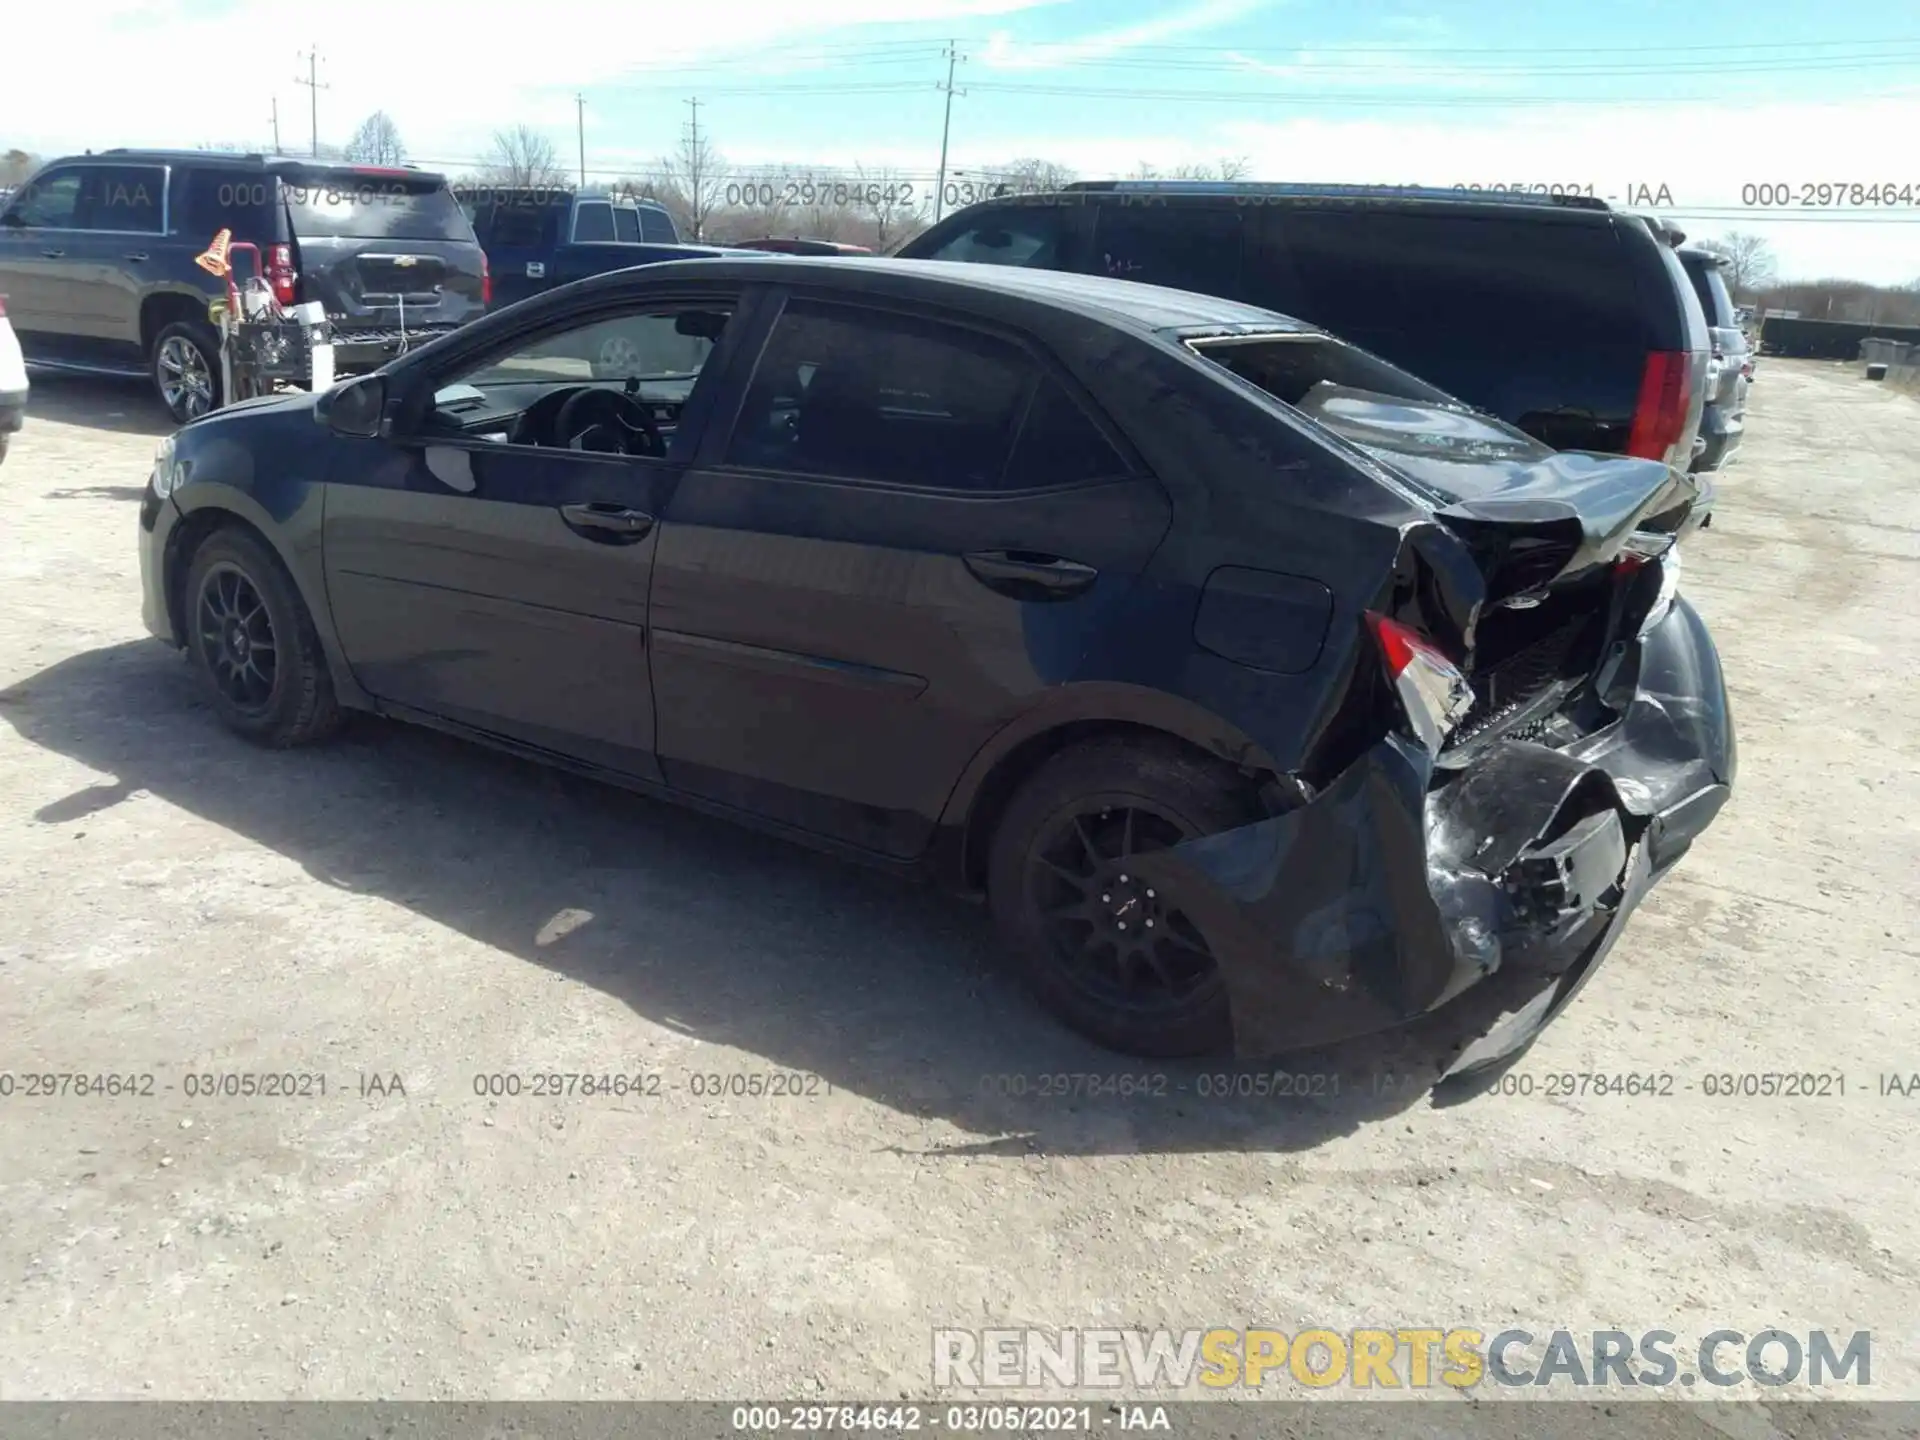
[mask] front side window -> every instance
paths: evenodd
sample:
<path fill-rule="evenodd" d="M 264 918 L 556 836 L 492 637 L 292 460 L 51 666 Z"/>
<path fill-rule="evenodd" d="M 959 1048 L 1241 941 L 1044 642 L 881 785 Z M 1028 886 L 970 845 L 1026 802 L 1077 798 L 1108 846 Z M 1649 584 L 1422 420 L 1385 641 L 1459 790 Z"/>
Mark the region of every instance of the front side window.
<path fill-rule="evenodd" d="M 881 311 L 797 301 L 787 307 L 773 329 L 749 387 L 726 458 L 727 464 L 947 490 L 983 490 L 1003 487 L 1013 443 L 1037 374 L 1021 351 L 1004 341 L 953 325 Z"/>
<path fill-rule="evenodd" d="M 14 198 L 7 215 L 8 223 L 27 228 L 65 229 L 76 226 L 83 171 L 78 166 L 46 171 L 31 181 Z"/>
<path fill-rule="evenodd" d="M 597 321 L 531 342 L 454 379 L 472 386 L 512 383 L 575 383 L 585 380 L 647 383 L 680 387 L 698 378 L 727 319 L 727 312 L 674 308 L 625 314 Z"/>

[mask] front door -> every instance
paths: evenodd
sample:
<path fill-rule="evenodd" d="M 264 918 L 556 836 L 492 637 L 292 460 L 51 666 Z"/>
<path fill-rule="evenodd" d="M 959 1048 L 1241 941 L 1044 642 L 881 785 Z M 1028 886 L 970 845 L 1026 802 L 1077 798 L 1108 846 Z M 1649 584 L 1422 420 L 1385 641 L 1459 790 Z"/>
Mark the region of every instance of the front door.
<path fill-rule="evenodd" d="M 324 523 L 324 560 L 332 618 L 357 680 L 390 707 L 442 718 L 622 773 L 656 779 L 654 716 L 648 661 L 648 591 L 663 514 L 696 436 L 685 423 L 705 361 L 735 302 L 730 295 L 645 304 L 515 344 L 435 379 L 434 412 L 414 435 L 355 443 L 330 474 Z M 596 382 L 582 354 L 599 353 L 616 334 L 633 360 L 632 374 Z"/>
<path fill-rule="evenodd" d="M 1067 380 L 1021 344 L 954 320 L 823 301 L 792 300 L 774 323 L 729 436 L 715 436 L 677 491 L 664 523 L 652 594 L 661 764 L 669 785 L 895 858 L 920 853 L 964 765 L 990 737 L 1052 685 L 1066 682 L 1163 534 L 1170 513 L 1158 484 L 1132 468 Z"/>

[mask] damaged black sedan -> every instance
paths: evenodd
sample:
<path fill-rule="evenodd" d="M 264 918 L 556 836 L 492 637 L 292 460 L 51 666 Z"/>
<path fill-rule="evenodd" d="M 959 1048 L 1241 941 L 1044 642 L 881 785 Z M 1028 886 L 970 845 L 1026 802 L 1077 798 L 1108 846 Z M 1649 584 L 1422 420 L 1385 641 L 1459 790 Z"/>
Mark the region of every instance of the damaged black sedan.
<path fill-rule="evenodd" d="M 1068 1023 L 1112 1048 L 1152 1056 L 1283 1051 L 1405 1023 L 1496 973 L 1537 977 L 1536 998 L 1470 1059 L 1513 1054 L 1591 977 L 1638 901 L 1716 816 L 1735 776 L 1735 745 L 1715 646 L 1678 588 L 1681 545 L 1709 516 L 1708 482 L 1660 461 L 1560 453 L 1310 326 L 1226 301 L 1105 279 L 919 261 L 770 259 L 681 262 L 597 277 L 509 308 L 323 395 L 261 399 L 213 413 L 163 442 L 140 515 L 146 624 L 192 658 L 215 710 L 239 733 L 275 746 L 321 739 L 352 708 L 432 725 L 983 895 L 1035 993 Z M 578 360 L 610 352 L 627 358 L 618 375 Z"/>

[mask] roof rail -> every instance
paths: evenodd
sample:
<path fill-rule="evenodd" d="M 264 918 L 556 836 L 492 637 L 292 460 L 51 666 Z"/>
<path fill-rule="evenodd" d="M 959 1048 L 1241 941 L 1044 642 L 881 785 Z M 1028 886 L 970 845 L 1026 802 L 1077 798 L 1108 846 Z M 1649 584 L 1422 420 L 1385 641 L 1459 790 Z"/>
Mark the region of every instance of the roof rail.
<path fill-rule="evenodd" d="M 1543 194 L 1514 191 L 1438 187 L 1287 182 L 1238 182 L 1195 180 L 1151 180 L 1075 181 L 1062 187 L 1064 191 L 1152 194 L 1175 194 L 1317 198 L 1357 198 L 1491 204 L 1511 204 L 1610 211 L 1612 207 L 1600 197 L 1572 194 Z"/>

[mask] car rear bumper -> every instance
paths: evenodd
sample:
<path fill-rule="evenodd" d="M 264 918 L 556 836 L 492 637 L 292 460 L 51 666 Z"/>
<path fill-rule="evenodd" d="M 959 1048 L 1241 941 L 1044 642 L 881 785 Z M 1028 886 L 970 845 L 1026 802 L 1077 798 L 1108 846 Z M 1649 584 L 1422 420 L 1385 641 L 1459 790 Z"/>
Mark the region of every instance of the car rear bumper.
<path fill-rule="evenodd" d="M 1201 928 L 1220 965 L 1230 998 L 1236 1054 L 1251 1057 L 1309 1047 L 1406 1023 L 1499 973 L 1532 993 L 1510 1021 L 1466 1050 L 1454 1070 L 1487 1065 L 1524 1047 L 1596 971 L 1641 899 L 1712 821 L 1729 796 L 1737 765 L 1735 740 L 1718 655 L 1698 614 L 1679 600 L 1638 650 L 1637 672 L 1615 721 L 1561 749 L 1523 739 L 1495 742 L 1464 771 L 1438 773 L 1424 748 L 1395 736 L 1385 738 L 1308 803 L 1288 813 L 1143 857 L 1137 862 Z"/>
<path fill-rule="evenodd" d="M 29 396 L 28 387 L 24 383 L 17 389 L 0 389 L 0 434 L 8 434 L 19 431 L 23 427 Z"/>
<path fill-rule="evenodd" d="M 1699 434 L 1704 445 L 1691 462 L 1690 469 L 1695 472 L 1715 470 L 1725 464 L 1739 447 L 1744 435 L 1744 405 L 1737 411 L 1717 403 L 1704 408 Z"/>

